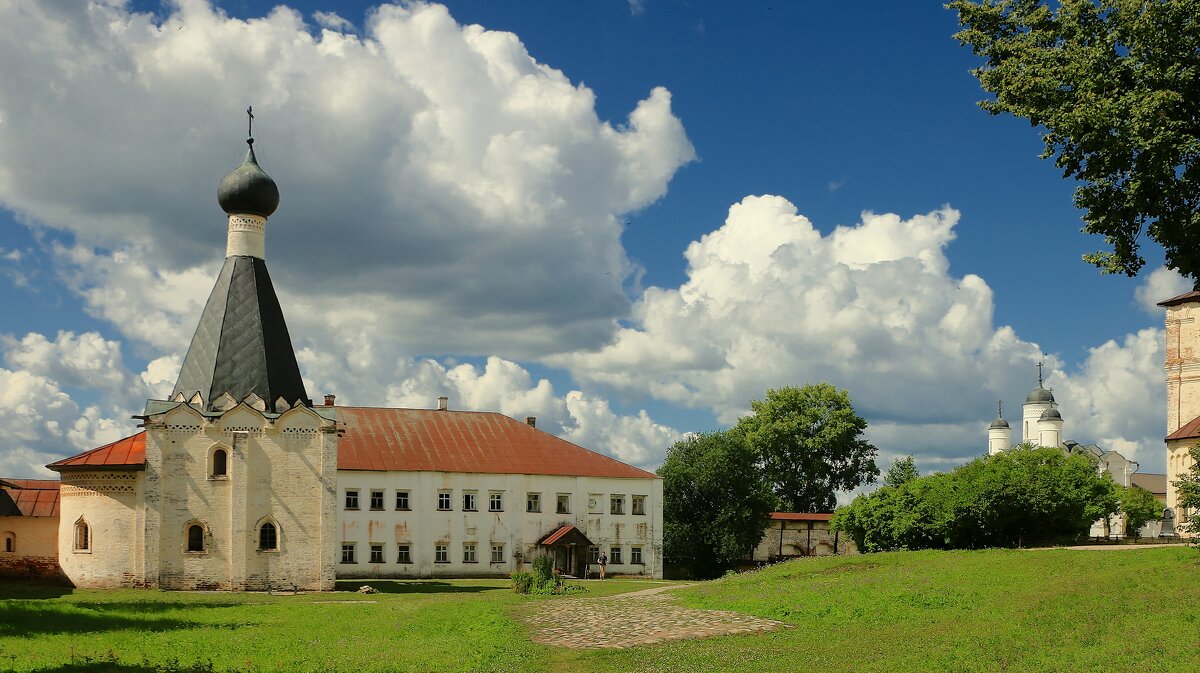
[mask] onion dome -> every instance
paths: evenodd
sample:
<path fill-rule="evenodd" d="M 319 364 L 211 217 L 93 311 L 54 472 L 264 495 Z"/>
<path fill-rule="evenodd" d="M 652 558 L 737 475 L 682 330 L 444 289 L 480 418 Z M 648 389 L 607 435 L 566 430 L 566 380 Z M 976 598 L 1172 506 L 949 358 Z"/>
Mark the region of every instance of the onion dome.
<path fill-rule="evenodd" d="M 276 184 L 257 163 L 252 144 L 242 164 L 235 169 L 221 180 L 218 187 L 218 200 L 223 210 L 228 214 L 245 214 L 268 217 L 276 210 L 279 204 L 279 192 Z"/>
<path fill-rule="evenodd" d="M 1039 421 L 1045 421 L 1049 420 L 1062 422 L 1063 420 L 1058 410 L 1054 408 L 1048 408 L 1039 416 Z"/>
<path fill-rule="evenodd" d="M 1003 417 L 998 417 L 992 421 L 988 429 L 1006 429 L 1010 428 L 1009 424 Z"/>
<path fill-rule="evenodd" d="M 1054 398 L 1051 392 L 1043 387 L 1040 382 L 1028 395 L 1025 401 L 1026 404 L 1037 403 L 1054 403 Z"/>

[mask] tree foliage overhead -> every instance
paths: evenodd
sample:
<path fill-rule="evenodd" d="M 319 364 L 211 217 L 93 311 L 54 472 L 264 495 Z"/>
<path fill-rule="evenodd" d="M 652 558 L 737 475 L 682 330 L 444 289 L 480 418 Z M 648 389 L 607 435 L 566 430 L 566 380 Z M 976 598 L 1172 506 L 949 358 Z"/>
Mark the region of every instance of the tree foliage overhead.
<path fill-rule="evenodd" d="M 977 459 L 949 473 L 918 477 L 896 486 L 885 486 L 872 493 L 858 497 L 848 506 L 836 511 L 833 526 L 849 534 L 862 551 L 935 548 L 942 549 L 1032 545 L 1085 535 L 1092 523 L 1119 510 L 1117 487 L 1107 475 L 1097 475 L 1097 459 L 1087 454 L 1068 454 L 1057 448 L 1019 448 Z"/>
<path fill-rule="evenodd" d="M 766 477 L 786 512 L 830 512 L 836 504 L 836 492 L 853 489 L 864 483 L 869 483 L 880 473 L 874 461 L 877 451 L 862 435 L 868 424 L 854 412 L 848 392 L 825 382 L 819 384 L 768 390 L 765 400 L 750 402 L 754 414 L 739 419 L 733 431 L 743 436 L 753 450 Z"/>
<path fill-rule="evenodd" d="M 962 29 L 955 37 L 987 62 L 973 72 L 983 87 L 996 98 L 979 103 L 990 114 L 1011 113 L 1041 128 L 1045 158 L 1052 157 L 1065 176 L 1080 181 L 1073 200 L 1085 213 L 1083 231 L 1104 236 L 1109 248 L 1084 256 L 1104 272 L 1136 275 L 1145 262 L 1139 250 L 1143 234 L 1164 247 L 1167 265 L 1200 282 L 1200 0 L 953 0 L 946 6 L 957 11 Z"/>
<path fill-rule="evenodd" d="M 678 565 L 694 577 L 709 578 L 718 576 L 737 561 L 749 559 L 753 550 L 761 540 L 776 502 L 768 484 L 757 467 L 756 456 L 742 436 L 729 430 L 691 435 L 669 447 L 665 462 L 657 472 L 663 480 L 664 500 L 664 555 L 667 561 Z"/>

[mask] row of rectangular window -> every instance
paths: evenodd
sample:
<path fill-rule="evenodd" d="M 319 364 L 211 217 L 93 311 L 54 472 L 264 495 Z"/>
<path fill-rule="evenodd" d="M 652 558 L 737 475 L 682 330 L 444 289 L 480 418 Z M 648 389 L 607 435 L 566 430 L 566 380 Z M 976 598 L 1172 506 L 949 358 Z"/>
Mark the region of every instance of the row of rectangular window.
<path fill-rule="evenodd" d="M 341 564 L 356 564 L 356 543 L 342 543 Z M 412 564 L 411 544 L 397 544 L 397 564 Z M 477 563 L 477 543 L 463 543 L 463 563 Z M 622 564 L 623 547 L 619 546 L 610 546 L 607 558 L 607 564 L 618 565 Z M 441 543 L 435 545 L 435 563 L 449 563 L 449 545 Z M 370 544 L 370 563 L 385 563 L 383 544 Z M 491 563 L 505 563 L 504 544 L 491 544 Z M 642 546 L 630 546 L 630 565 L 644 565 Z M 589 550 L 589 562 L 598 565 L 601 547 L 591 546 Z"/>
<path fill-rule="evenodd" d="M 356 556 L 356 543 L 342 543 L 341 563 L 346 564 L 357 563 Z M 396 564 L 412 564 L 411 545 L 407 544 L 397 544 Z M 477 543 L 463 543 L 463 563 L 477 563 Z M 370 544 L 370 563 L 385 563 L 383 544 Z M 449 563 L 449 544 L 436 544 L 435 549 L 435 563 Z M 505 563 L 504 548 L 505 544 L 492 544 L 491 549 L 490 563 Z"/>
<path fill-rule="evenodd" d="M 610 514 L 622 516 L 625 512 L 625 495 L 621 494 L 610 495 L 609 508 Z M 385 490 L 371 490 L 369 498 L 369 510 L 379 511 L 384 510 Z M 452 511 L 452 490 L 442 490 L 437 493 L 437 511 Z M 395 493 L 395 510 L 410 510 L 410 491 L 398 489 Z M 631 500 L 631 515 L 646 515 L 645 505 L 647 495 L 632 495 Z M 359 489 L 346 489 L 345 494 L 345 510 L 359 510 Z M 462 511 L 478 511 L 477 502 L 477 491 L 464 491 L 462 505 Z M 555 514 L 571 514 L 570 494 L 557 494 Z M 529 492 L 527 496 L 527 513 L 538 513 L 542 511 L 540 492 Z M 503 492 L 489 492 L 489 512 L 503 512 Z M 601 513 L 598 496 L 589 496 L 589 513 Z"/>

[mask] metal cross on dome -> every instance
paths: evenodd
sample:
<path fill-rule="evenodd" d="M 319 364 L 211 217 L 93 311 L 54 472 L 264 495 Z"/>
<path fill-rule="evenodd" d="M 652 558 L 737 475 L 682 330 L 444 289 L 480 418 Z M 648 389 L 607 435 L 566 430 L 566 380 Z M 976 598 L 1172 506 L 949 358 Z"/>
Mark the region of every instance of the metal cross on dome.
<path fill-rule="evenodd" d="M 1040 386 L 1043 382 L 1043 375 L 1042 371 L 1044 366 L 1044 362 L 1038 361 L 1037 366 L 1039 371 L 1038 380 Z"/>
<path fill-rule="evenodd" d="M 252 112 L 252 106 L 249 106 L 246 111 L 248 118 L 248 144 L 253 144 L 253 137 L 252 128 L 254 116 Z"/>
<path fill-rule="evenodd" d="M 998 417 L 1002 417 L 1002 400 L 997 400 L 998 410 Z"/>

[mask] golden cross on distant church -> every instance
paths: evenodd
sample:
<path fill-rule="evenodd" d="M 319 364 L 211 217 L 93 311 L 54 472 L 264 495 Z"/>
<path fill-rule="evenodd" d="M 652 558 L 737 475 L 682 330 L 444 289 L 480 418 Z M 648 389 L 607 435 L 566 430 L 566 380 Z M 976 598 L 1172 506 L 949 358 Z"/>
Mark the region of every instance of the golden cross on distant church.
<path fill-rule="evenodd" d="M 248 144 L 253 144 L 253 137 L 252 128 L 254 116 L 252 112 L 252 106 L 249 106 L 246 111 L 248 116 Z"/>

